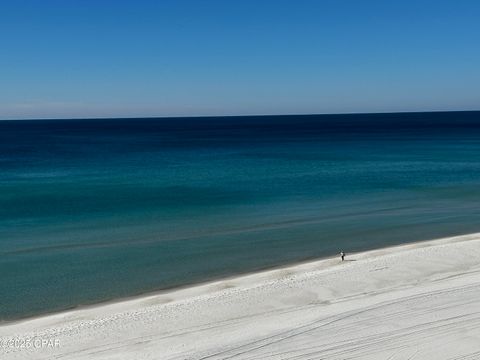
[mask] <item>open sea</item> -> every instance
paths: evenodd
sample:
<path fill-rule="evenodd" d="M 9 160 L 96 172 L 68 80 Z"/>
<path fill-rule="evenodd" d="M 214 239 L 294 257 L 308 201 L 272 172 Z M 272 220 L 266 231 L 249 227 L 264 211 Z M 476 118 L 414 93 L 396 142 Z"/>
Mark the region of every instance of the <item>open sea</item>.
<path fill-rule="evenodd" d="M 0 320 L 5 321 L 138 294 L 195 283 L 295 262 L 330 256 L 342 250 L 350 252 L 480 231 L 480 112 L 426 113 L 188 118 L 0 121 Z"/>

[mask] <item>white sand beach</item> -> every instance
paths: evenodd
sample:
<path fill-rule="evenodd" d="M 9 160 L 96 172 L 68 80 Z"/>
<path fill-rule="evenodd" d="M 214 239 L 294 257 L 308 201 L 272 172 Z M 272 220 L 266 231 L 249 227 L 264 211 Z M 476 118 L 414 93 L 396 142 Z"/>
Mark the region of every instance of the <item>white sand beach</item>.
<path fill-rule="evenodd" d="M 0 326 L 0 359 L 289 359 L 406 359 L 480 359 L 480 233 L 466 236 L 429 241 L 348 255 L 342 264 L 337 257 L 224 280 L 173 291 L 40 317 Z"/>

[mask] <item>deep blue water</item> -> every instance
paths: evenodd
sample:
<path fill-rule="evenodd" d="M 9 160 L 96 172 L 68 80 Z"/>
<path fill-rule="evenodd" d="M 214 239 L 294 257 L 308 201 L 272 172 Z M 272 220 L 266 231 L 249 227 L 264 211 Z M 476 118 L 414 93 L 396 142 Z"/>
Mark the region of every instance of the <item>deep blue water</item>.
<path fill-rule="evenodd" d="M 205 118 L 0 121 L 0 320 L 6 320 L 192 283 L 292 262 L 332 255 L 342 249 L 348 252 L 446 236 L 480 231 L 480 112 Z"/>

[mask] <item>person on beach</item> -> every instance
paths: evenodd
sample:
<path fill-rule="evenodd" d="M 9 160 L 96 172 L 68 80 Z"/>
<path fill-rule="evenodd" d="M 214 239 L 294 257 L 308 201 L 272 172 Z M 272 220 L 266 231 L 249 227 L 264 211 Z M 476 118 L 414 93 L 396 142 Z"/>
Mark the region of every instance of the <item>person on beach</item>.
<path fill-rule="evenodd" d="M 342 250 L 340 253 L 341 261 L 344 261 L 345 255 L 345 254 Z"/>

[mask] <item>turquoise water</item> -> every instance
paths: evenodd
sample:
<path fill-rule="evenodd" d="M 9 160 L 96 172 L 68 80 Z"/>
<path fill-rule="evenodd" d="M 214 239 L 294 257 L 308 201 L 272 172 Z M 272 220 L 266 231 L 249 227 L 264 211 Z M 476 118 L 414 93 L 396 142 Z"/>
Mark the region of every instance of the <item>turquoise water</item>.
<path fill-rule="evenodd" d="M 342 250 L 349 252 L 420 240 L 480 231 L 480 112 L 449 113 L 313 116 L 103 120 L 27 121 L 0 121 L 0 272 L 3 278 L 0 293 L 0 319 L 7 320 L 188 284 L 288 263 L 332 255 Z"/>

